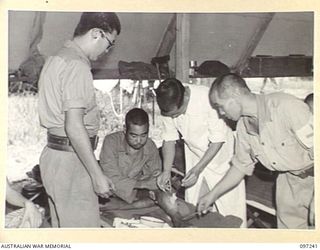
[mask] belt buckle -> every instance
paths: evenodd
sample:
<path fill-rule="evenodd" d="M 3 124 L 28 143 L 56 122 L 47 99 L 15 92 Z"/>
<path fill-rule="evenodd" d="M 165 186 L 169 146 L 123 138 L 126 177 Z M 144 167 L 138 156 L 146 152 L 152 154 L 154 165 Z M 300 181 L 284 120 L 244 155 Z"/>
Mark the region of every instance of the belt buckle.
<path fill-rule="evenodd" d="M 310 173 L 310 169 L 306 169 L 308 170 L 305 170 L 301 172 L 298 174 L 293 174 L 302 179 L 304 179 L 310 176 L 314 176 Z"/>
<path fill-rule="evenodd" d="M 296 175 L 302 179 L 304 179 L 308 177 L 309 176 L 307 172 L 305 171 L 301 172 L 300 174 Z"/>

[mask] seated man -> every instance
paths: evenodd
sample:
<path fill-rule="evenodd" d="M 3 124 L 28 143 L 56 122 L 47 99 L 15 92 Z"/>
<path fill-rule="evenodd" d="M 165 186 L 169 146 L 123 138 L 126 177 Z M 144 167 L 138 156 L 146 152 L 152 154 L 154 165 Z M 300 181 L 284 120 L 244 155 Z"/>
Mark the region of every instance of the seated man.
<path fill-rule="evenodd" d="M 100 164 L 105 174 L 111 179 L 115 186 L 114 194 L 133 207 L 138 207 L 133 204 L 139 202 L 140 190 L 157 190 L 156 178 L 161 173 L 161 161 L 158 150 L 154 142 L 148 138 L 149 128 L 149 121 L 148 114 L 143 110 L 138 108 L 134 108 L 127 113 L 125 119 L 125 126 L 124 131 L 116 132 L 106 136 L 104 140 L 100 155 Z M 144 206 L 153 204 L 152 200 L 148 199 L 148 192 L 145 192 L 145 201 Z"/>

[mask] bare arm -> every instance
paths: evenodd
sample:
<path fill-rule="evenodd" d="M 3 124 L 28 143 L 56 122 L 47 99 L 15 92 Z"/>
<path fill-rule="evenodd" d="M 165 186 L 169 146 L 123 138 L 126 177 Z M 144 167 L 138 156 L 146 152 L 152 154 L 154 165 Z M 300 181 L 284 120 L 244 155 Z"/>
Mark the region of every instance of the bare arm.
<path fill-rule="evenodd" d="M 182 181 L 182 186 L 184 186 L 188 187 L 194 185 L 198 179 L 200 174 L 206 167 L 210 161 L 214 158 L 221 148 L 223 144 L 223 142 L 219 142 L 217 143 L 211 143 L 201 159 L 200 160 L 186 175 L 184 179 Z"/>
<path fill-rule="evenodd" d="M 204 213 L 206 213 L 209 206 L 213 204 L 218 198 L 227 192 L 240 183 L 243 178 L 246 175 L 235 167 L 231 167 L 226 174 L 217 184 L 210 192 L 200 198 L 200 199 L 197 206 L 197 210 L 199 214 Z"/>
<path fill-rule="evenodd" d="M 167 185 L 171 186 L 170 177 L 171 179 L 171 171 L 174 160 L 175 154 L 175 141 L 163 141 L 162 149 L 163 161 L 163 171 L 159 176 L 157 180 L 157 183 L 160 189 L 164 191 L 167 190 L 166 185 Z"/>
<path fill-rule="evenodd" d="M 108 197 L 110 194 L 110 189 L 113 189 L 114 187 L 111 181 L 108 177 L 104 175 L 95 157 L 90 141 L 88 134 L 83 123 L 84 109 L 70 109 L 65 112 L 65 127 L 66 133 L 76 153 L 88 172 L 91 178 L 95 192 L 99 195 L 103 197 Z"/>

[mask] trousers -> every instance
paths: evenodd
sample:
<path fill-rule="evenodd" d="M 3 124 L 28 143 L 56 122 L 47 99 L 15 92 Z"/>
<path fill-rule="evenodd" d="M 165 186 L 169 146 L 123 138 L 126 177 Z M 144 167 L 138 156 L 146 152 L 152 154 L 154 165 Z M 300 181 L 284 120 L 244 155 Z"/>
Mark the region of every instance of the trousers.
<path fill-rule="evenodd" d="M 314 190 L 314 177 L 310 176 L 303 179 L 288 172 L 286 173 L 280 173 L 277 179 L 276 188 L 276 202 L 277 220 L 278 228 L 285 229 L 308 229 L 308 220 L 309 208 L 310 202 L 313 196 Z"/>
<path fill-rule="evenodd" d="M 100 222 L 98 196 L 94 193 L 91 178 L 75 152 L 60 151 L 46 147 L 42 151 L 40 158 L 40 168 L 42 181 L 49 198 L 50 213 L 52 221 L 52 227 L 67 227 L 71 228 L 84 227 L 100 227 Z"/>

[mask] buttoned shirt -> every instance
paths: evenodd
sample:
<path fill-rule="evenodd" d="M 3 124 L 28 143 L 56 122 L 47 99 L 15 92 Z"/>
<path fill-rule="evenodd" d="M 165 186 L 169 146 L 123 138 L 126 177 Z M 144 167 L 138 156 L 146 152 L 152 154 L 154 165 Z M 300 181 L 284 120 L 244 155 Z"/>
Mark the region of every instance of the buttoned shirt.
<path fill-rule="evenodd" d="M 129 146 L 125 138 L 124 132 L 116 132 L 106 136 L 100 153 L 100 164 L 104 172 L 113 182 L 115 186 L 115 194 L 122 199 L 130 203 L 135 199 L 137 190 L 135 188 L 137 182 L 143 180 L 149 180 L 150 189 L 154 189 L 156 186 L 156 176 L 161 172 L 161 162 L 158 149 L 153 141 L 149 138 L 144 146 L 133 155 L 129 154 Z"/>
<path fill-rule="evenodd" d="M 232 164 L 246 174 L 251 175 L 254 169 L 254 165 L 258 160 L 268 169 L 274 171 L 288 171 L 297 174 L 313 165 L 313 117 L 307 105 L 301 100 L 288 94 L 282 93 L 275 93 L 266 95 L 256 95 L 256 99 L 258 110 L 258 132 L 250 124 L 250 118 L 246 117 L 241 117 L 237 124 L 237 134 L 236 153 L 232 160 Z"/>
<path fill-rule="evenodd" d="M 54 56 L 48 58 L 42 70 L 39 82 L 39 110 L 40 122 L 43 127 L 47 128 L 49 132 L 61 136 L 65 136 L 65 131 L 64 127 L 65 121 L 65 116 L 64 112 L 76 108 L 83 108 L 85 112 L 83 120 L 89 136 L 97 135 L 100 121 L 99 111 L 96 102 L 91 69 L 90 61 L 78 45 L 72 41 L 67 41 L 62 49 Z"/>

